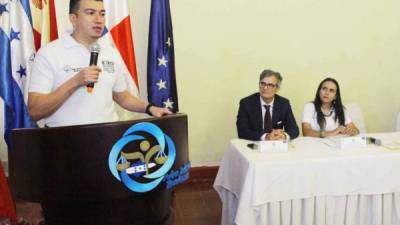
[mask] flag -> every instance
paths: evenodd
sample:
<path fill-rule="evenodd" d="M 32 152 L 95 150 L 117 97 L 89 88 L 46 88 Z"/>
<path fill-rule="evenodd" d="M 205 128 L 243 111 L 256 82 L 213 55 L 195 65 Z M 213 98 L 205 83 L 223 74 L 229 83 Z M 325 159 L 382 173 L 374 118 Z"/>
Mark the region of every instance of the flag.
<path fill-rule="evenodd" d="M 12 1 L 8 0 L 0 4 L 0 93 L 0 97 L 4 100 L 5 110 L 5 132 L 4 136 L 7 144 L 10 148 L 11 140 L 11 130 L 15 128 L 28 127 L 35 126 L 31 120 L 28 113 L 26 104 L 27 92 L 25 91 L 27 79 L 29 79 L 30 68 L 35 55 L 35 49 L 34 47 L 29 0 Z"/>
<path fill-rule="evenodd" d="M 0 97 L 4 100 L 5 114 L 4 118 L 5 130 L 4 137 L 9 149 L 11 146 L 11 132 L 13 128 L 27 127 L 31 127 L 35 125 L 31 120 L 27 111 L 26 103 L 25 84 L 29 76 L 30 67 L 35 55 L 32 28 L 32 20 L 30 10 L 30 5 L 28 0 L 12 1 L 14 0 L 4 0 L 0 2 L 0 92 Z M 15 210 L 2 167 L 0 167 L 0 212 L 10 217 L 13 222 L 15 222 Z"/>
<path fill-rule="evenodd" d="M 31 0 L 31 8 L 33 29 L 35 45 L 36 50 L 50 42 L 57 39 L 58 37 L 57 19 L 56 14 L 55 4 L 54 0 Z"/>
<path fill-rule="evenodd" d="M 130 74 L 126 78 L 128 89 L 133 95 L 138 96 L 139 92 L 139 82 L 137 73 L 133 41 L 133 37 L 131 29 L 130 17 L 128 9 L 129 9 L 127 0 L 105 0 L 103 1 L 106 12 L 106 25 L 102 39 L 107 41 L 119 51 L 122 60 L 123 60 L 126 70 Z"/>
<path fill-rule="evenodd" d="M 0 217 L 5 217 L 10 218 L 12 223 L 15 224 L 16 222 L 16 213 L 14 205 L 12 200 L 11 195 L 6 178 L 4 175 L 4 171 L 3 170 L 1 162 L 0 164 Z"/>
<path fill-rule="evenodd" d="M 174 112 L 179 112 L 175 72 L 174 47 L 173 33 L 171 17 L 169 4 L 169 0 L 152 0 L 151 7 L 150 23 L 149 32 L 147 72 L 148 100 L 155 105 L 168 108 Z"/>

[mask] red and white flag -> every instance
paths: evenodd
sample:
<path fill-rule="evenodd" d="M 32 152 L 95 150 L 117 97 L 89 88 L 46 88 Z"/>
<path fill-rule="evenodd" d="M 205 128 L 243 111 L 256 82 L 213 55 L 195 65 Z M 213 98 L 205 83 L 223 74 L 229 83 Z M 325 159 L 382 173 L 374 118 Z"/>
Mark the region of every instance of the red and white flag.
<path fill-rule="evenodd" d="M 134 50 L 133 39 L 130 20 L 129 9 L 127 0 L 104 0 L 104 4 L 106 11 L 106 25 L 104 37 L 107 40 L 119 51 L 121 57 L 125 64 L 126 68 L 130 75 L 126 79 L 128 86 L 129 91 L 137 97 L 139 93 L 139 82 L 136 67 L 136 63 Z"/>

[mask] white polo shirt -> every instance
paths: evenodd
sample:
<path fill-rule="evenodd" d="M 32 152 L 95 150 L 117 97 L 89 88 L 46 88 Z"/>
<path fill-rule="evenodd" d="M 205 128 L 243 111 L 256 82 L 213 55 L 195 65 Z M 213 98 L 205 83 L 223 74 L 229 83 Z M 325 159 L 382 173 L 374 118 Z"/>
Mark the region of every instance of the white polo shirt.
<path fill-rule="evenodd" d="M 317 113 L 315 109 L 314 103 L 310 102 L 308 103 L 306 103 L 306 104 L 303 111 L 303 117 L 302 122 L 305 123 L 309 123 L 311 126 L 312 130 L 317 131 L 319 132 L 321 129 L 318 123 L 317 117 Z M 325 130 L 327 132 L 335 130 L 339 125 L 339 120 L 335 121 L 335 112 L 333 109 L 333 111 L 329 116 L 325 116 L 326 123 Z M 347 125 L 352 122 L 352 121 L 348 114 L 346 110 L 344 110 L 345 121 L 345 125 Z"/>
<path fill-rule="evenodd" d="M 85 86 L 78 88 L 63 104 L 60 108 L 51 115 L 45 119 L 44 123 L 50 127 L 108 122 L 118 121 L 118 116 L 115 110 L 114 103 L 112 96 L 112 92 L 122 92 L 126 90 L 126 84 L 124 79 L 126 71 L 125 71 L 117 51 L 110 46 L 101 46 L 97 65 L 102 69 L 97 83 L 96 82 L 92 93 L 88 93 Z M 28 91 L 47 94 L 52 92 L 77 73 L 83 68 L 89 66 L 90 55 L 90 51 L 84 46 L 73 39 L 70 34 L 66 34 L 57 40 L 50 43 L 46 46 L 38 51 L 32 69 L 31 78 Z"/>

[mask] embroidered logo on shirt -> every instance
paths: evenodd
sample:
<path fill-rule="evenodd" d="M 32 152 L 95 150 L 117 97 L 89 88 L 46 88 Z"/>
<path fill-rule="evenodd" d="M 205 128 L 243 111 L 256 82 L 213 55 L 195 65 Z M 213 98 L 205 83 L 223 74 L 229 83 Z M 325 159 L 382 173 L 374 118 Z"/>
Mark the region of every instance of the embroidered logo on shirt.
<path fill-rule="evenodd" d="M 102 63 L 102 68 L 105 72 L 110 73 L 114 73 L 115 71 L 115 65 L 114 61 L 103 60 Z"/>
<path fill-rule="evenodd" d="M 77 73 L 83 68 L 77 67 L 79 68 L 75 68 L 70 65 L 64 65 L 63 70 L 63 71 L 67 73 L 72 72 Z"/>

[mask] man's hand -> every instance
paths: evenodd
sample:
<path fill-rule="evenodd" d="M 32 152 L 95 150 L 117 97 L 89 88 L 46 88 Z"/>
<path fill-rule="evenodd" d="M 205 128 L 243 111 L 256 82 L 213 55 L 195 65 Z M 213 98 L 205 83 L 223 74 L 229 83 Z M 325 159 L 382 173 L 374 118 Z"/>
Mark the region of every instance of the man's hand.
<path fill-rule="evenodd" d="M 162 108 L 154 106 L 151 106 L 149 109 L 151 113 L 154 117 L 162 117 L 164 115 L 168 115 L 173 113 L 167 108 Z"/>
<path fill-rule="evenodd" d="M 73 77 L 75 78 L 73 78 L 77 86 L 84 86 L 91 83 L 96 83 L 98 80 L 101 70 L 101 68 L 97 66 L 90 66 L 82 69 Z"/>
<path fill-rule="evenodd" d="M 267 136 L 266 134 L 266 140 L 285 140 L 286 138 L 285 132 L 281 129 L 276 129 L 272 130 Z"/>

